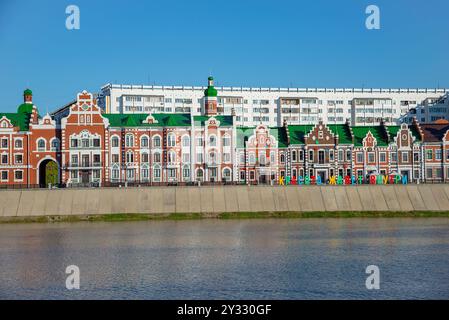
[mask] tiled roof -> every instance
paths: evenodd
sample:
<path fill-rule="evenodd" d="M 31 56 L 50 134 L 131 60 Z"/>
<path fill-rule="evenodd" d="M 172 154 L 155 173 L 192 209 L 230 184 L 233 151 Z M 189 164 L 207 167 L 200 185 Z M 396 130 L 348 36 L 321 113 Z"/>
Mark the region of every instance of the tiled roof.
<path fill-rule="evenodd" d="M 186 127 L 191 125 L 190 114 L 151 114 L 156 121 L 153 123 L 144 123 L 144 122 L 150 114 L 102 114 L 105 118 L 109 119 L 110 125 L 113 127 Z"/>
<path fill-rule="evenodd" d="M 390 137 L 390 141 L 394 141 L 393 139 L 396 137 L 398 132 L 401 128 L 401 126 L 387 126 L 387 129 Z M 413 126 L 408 126 L 408 128 L 411 132 L 413 137 L 415 137 L 416 141 L 418 141 L 420 140 L 420 136 L 415 127 Z"/>
<path fill-rule="evenodd" d="M 29 129 L 29 124 L 33 108 L 33 104 L 24 104 L 26 103 L 19 105 L 17 113 L 0 113 L 0 119 L 4 116 L 11 121 L 11 122 L 14 126 L 19 127 L 20 132 L 21 131 L 28 131 Z"/>
<path fill-rule="evenodd" d="M 363 140 L 366 136 L 369 131 L 377 141 L 377 145 L 380 146 L 387 146 L 388 144 L 387 137 L 384 132 L 382 127 L 380 126 L 353 126 L 352 129 L 354 136 L 354 146 L 362 146 L 363 144 Z"/>
<path fill-rule="evenodd" d="M 249 137 L 253 135 L 256 127 L 238 127 L 236 130 L 237 135 L 236 140 L 237 138 L 237 147 L 239 148 L 243 148 L 245 147 L 245 143 L 249 138 Z M 287 147 L 288 145 L 287 136 L 286 131 L 284 127 L 276 127 L 272 128 L 269 128 L 269 133 L 276 139 L 278 143 L 278 147 L 283 148 Z"/>
<path fill-rule="evenodd" d="M 449 129 L 449 124 L 437 124 L 433 123 L 431 124 L 421 124 L 420 126 L 423 132 L 424 136 L 424 142 L 441 142 L 445 134 Z"/>
<path fill-rule="evenodd" d="M 232 126 L 233 124 L 233 117 L 231 116 L 213 116 L 216 120 L 220 122 L 220 125 L 221 127 L 226 126 Z M 204 126 L 206 121 L 210 119 L 212 117 L 208 116 L 194 116 L 195 127 L 196 126 Z"/>
<path fill-rule="evenodd" d="M 314 127 L 314 125 L 289 125 L 288 128 L 290 140 L 290 144 L 297 145 L 301 145 L 305 144 L 305 142 L 304 138 Z"/>

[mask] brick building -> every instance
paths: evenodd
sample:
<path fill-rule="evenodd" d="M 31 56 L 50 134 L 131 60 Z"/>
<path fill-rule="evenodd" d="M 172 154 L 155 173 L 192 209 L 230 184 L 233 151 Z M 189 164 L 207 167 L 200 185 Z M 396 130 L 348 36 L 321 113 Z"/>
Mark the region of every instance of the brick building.
<path fill-rule="evenodd" d="M 320 121 L 314 125 L 288 125 L 285 121 L 282 127 L 269 127 L 263 124 L 252 127 L 238 126 L 234 115 L 217 115 L 216 90 L 210 77 L 208 86 L 204 93 L 205 106 L 202 115 L 153 113 L 123 114 L 107 114 L 99 107 L 93 95 L 84 91 L 78 94 L 76 101 L 58 113 L 58 117 L 40 114 L 33 102 L 31 89 L 24 92 L 24 103 L 19 106 L 16 113 L 0 113 L 0 187 L 25 187 L 46 186 L 50 183 L 68 187 L 73 186 L 96 186 L 133 184 L 190 183 L 195 181 L 249 183 L 276 183 L 280 177 L 295 179 L 307 177 L 325 181 L 334 176 L 361 176 L 398 174 L 407 177 L 409 182 L 424 181 L 449 181 L 449 123 L 445 121 L 423 124 L 413 121 L 410 125 L 388 126 L 381 122 L 378 126 L 351 126 L 348 122 L 344 124 L 326 124 Z"/>

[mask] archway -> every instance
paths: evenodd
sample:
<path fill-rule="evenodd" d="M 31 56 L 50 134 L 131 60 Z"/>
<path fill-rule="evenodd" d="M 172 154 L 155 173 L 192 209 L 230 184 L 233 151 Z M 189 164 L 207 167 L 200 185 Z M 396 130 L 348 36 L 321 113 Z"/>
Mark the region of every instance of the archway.
<path fill-rule="evenodd" d="M 55 185 L 59 184 L 59 171 L 57 163 L 52 159 L 45 159 L 40 163 L 39 168 L 39 186 L 43 188 L 44 188 L 48 187 L 51 183 L 52 186 Z"/>

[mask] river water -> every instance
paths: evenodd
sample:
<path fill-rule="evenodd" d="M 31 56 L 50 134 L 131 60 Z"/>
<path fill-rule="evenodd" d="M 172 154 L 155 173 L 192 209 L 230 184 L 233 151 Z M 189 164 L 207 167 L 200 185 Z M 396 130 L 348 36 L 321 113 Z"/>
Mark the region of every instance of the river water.
<path fill-rule="evenodd" d="M 161 221 L 106 223 L 16 224 L 0 224 L 0 299 L 192 299 L 449 299 L 449 218 L 408 219 L 375 219 L 296 219 Z M 80 271 L 80 290 L 66 290 L 66 267 L 70 265 L 77 265 Z M 365 272 L 368 265 L 377 265 L 380 271 L 380 290 L 367 290 L 365 283 L 368 276 Z"/>

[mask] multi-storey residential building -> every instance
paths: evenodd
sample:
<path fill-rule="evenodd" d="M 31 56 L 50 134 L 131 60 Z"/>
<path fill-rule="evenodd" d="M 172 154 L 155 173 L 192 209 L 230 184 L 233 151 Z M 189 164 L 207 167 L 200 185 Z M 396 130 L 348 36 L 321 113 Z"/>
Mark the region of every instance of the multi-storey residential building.
<path fill-rule="evenodd" d="M 41 116 L 33 103 L 31 90 L 24 91 L 24 103 L 19 106 L 16 113 L 0 113 L 0 186 L 17 187 L 46 186 L 50 183 L 65 186 L 95 186 L 137 184 L 190 183 L 198 181 L 244 183 L 277 183 L 282 178 L 295 180 L 310 179 L 325 182 L 336 176 L 348 178 L 366 179 L 372 175 L 400 175 L 410 182 L 423 181 L 440 181 L 449 182 L 449 122 L 445 120 L 421 124 L 414 118 L 411 124 L 389 125 L 384 121 L 374 125 L 353 125 L 348 121 L 341 124 L 327 123 L 320 121 L 314 124 L 290 125 L 286 119 L 281 126 L 271 126 L 264 124 L 245 126 L 238 124 L 235 112 L 230 115 L 220 115 L 219 93 L 210 79 L 202 98 L 204 105 L 201 115 L 190 113 L 108 113 L 98 106 L 93 95 L 84 91 L 78 94 L 75 101 L 52 116 L 48 114 Z"/>
<path fill-rule="evenodd" d="M 355 126 L 364 125 L 375 125 L 382 121 L 390 125 L 396 125 L 404 122 L 411 123 L 412 117 L 416 115 L 419 122 L 428 122 L 443 118 L 449 120 L 449 99 L 444 99 L 449 89 L 364 89 L 342 88 L 331 89 L 317 88 L 257 88 L 235 87 L 218 87 L 217 106 L 218 115 L 231 115 L 234 111 L 236 116 L 235 122 L 239 126 L 255 126 L 262 124 L 273 127 L 282 125 L 285 119 L 289 125 L 314 124 L 321 120 L 325 123 L 334 124 L 343 124 L 349 119 L 351 124 Z M 191 113 L 199 116 L 204 110 L 204 87 L 127 85 L 107 84 L 101 88 L 99 96 L 99 106 L 108 113 L 130 114 L 135 113 Z"/>

